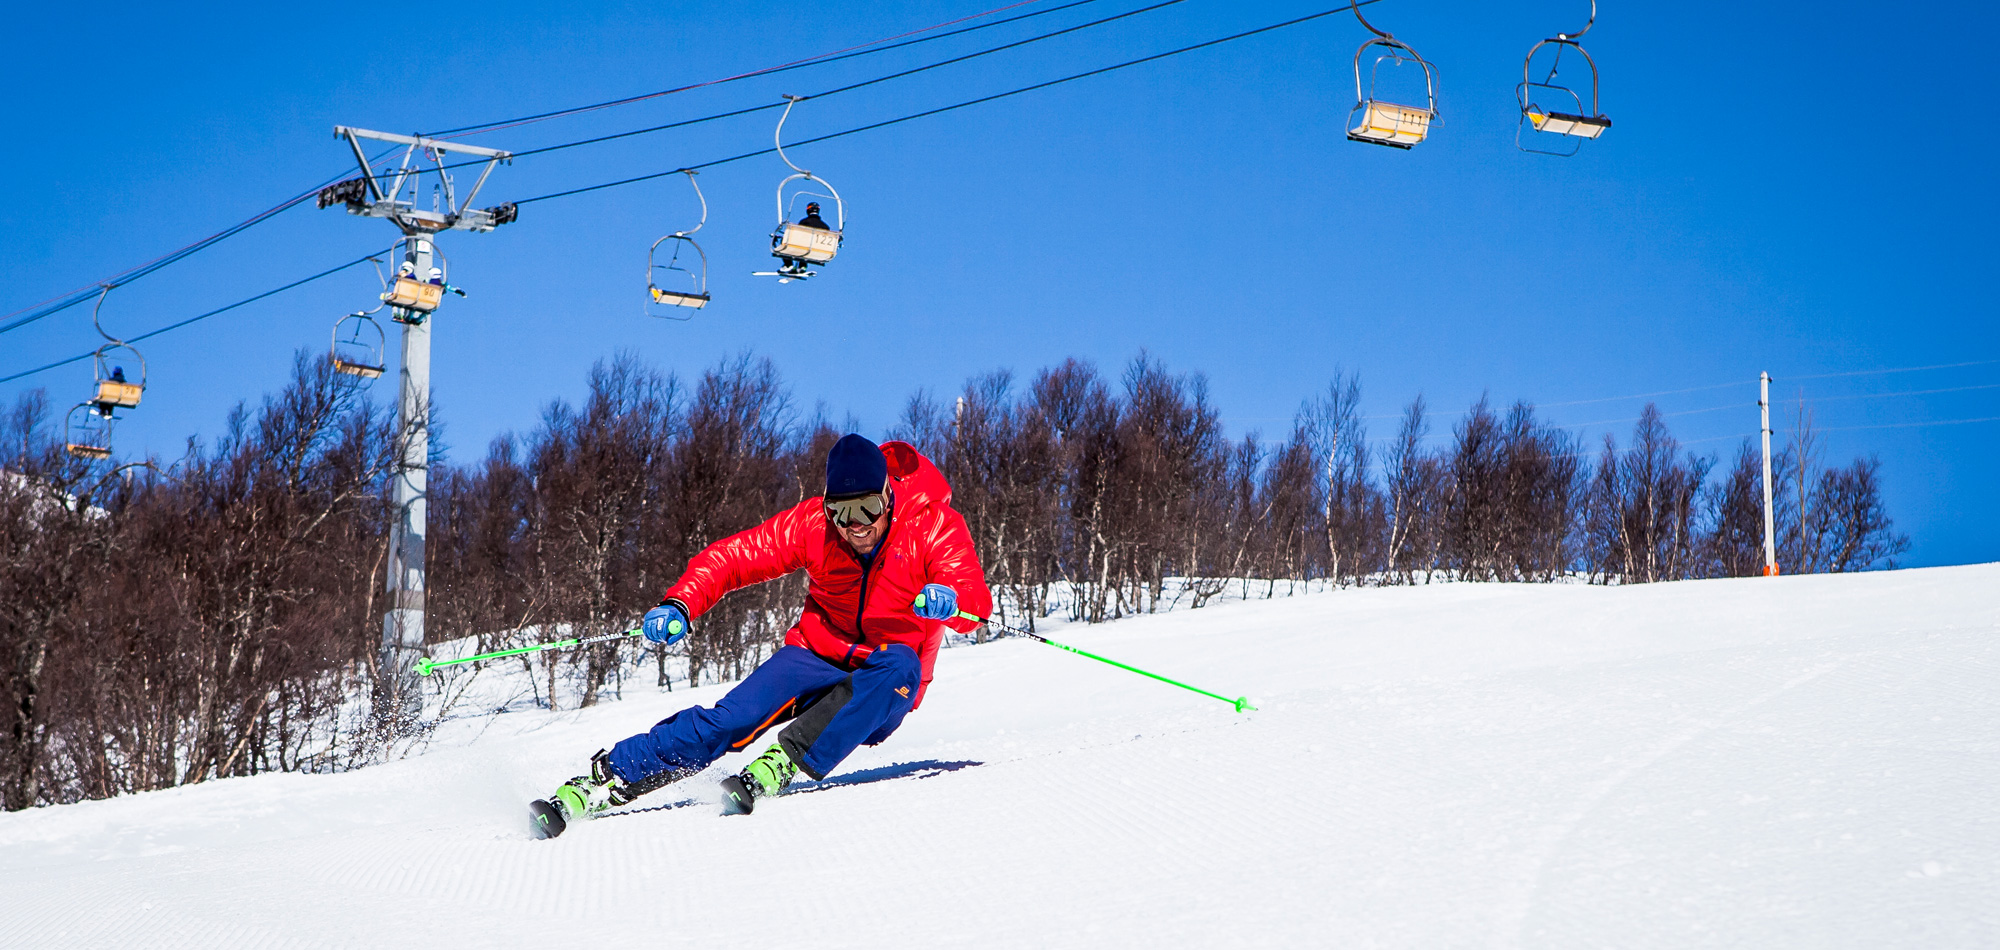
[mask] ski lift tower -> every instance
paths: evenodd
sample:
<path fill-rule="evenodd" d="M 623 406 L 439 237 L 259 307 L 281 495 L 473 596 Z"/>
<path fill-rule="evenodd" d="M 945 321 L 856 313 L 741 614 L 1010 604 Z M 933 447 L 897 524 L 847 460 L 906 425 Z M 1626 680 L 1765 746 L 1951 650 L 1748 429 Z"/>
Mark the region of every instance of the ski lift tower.
<path fill-rule="evenodd" d="M 394 520 L 391 527 L 386 576 L 387 607 L 382 632 L 378 701 L 390 717 L 404 718 L 404 701 L 412 686 L 411 667 L 424 642 L 429 380 L 431 341 L 430 316 L 449 287 L 442 269 L 444 259 L 435 246 L 435 235 L 446 230 L 489 231 L 516 218 L 517 208 L 510 203 L 479 210 L 471 206 L 496 164 L 512 159 L 508 152 L 442 140 L 336 126 L 334 135 L 348 142 L 363 174 L 320 191 L 318 207 L 342 204 L 350 214 L 388 219 L 402 231 L 403 262 L 394 285 L 381 296 L 402 328 L 398 432 L 400 457 L 393 484 Z M 400 164 L 377 174 L 363 149 L 363 139 L 403 146 Z M 477 164 L 476 158 L 486 159 L 477 180 L 461 200 L 455 192 L 450 167 Z M 417 207 L 425 176 L 434 176 L 429 211 Z M 473 159 L 451 163 L 453 154 Z"/>

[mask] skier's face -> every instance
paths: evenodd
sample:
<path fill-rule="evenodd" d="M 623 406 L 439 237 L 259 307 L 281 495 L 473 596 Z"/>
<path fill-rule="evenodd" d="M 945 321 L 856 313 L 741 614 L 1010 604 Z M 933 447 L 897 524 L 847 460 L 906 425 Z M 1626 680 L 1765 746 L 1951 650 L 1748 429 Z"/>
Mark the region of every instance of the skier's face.
<path fill-rule="evenodd" d="M 890 519 L 886 510 L 883 515 L 870 524 L 863 524 L 858 521 L 838 527 L 839 534 L 857 554 L 866 555 L 873 551 L 885 533 Z"/>

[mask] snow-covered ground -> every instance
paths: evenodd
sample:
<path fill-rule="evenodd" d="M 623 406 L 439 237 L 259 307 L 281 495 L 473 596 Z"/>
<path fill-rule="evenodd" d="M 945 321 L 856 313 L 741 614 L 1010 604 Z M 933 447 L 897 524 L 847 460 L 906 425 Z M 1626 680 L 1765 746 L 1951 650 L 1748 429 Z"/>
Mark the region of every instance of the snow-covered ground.
<path fill-rule="evenodd" d="M 578 770 L 590 752 L 727 687 L 626 690 L 624 700 L 577 712 L 515 711 L 442 734 L 422 756 L 346 774 L 265 776 L 0 816 L 0 946 L 11 947 L 1366 947 L 2000 947 L 2000 933 L 2000 564 L 1855 575 L 1709 581 L 1620 588 L 1465 584 L 1336 592 L 1178 612 L 1052 634 L 1067 642 L 1258 704 L 1252 713 L 1019 639 L 943 653 L 930 697 L 895 738 L 746 817 L 719 817 L 715 783 L 747 754 L 552 841 L 529 840 L 522 805 Z"/>

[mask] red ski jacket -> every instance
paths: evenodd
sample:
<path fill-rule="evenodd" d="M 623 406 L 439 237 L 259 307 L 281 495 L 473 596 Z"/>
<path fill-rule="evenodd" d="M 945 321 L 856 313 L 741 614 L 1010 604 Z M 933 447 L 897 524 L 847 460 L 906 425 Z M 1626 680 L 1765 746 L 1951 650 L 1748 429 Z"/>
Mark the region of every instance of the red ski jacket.
<path fill-rule="evenodd" d="M 935 655 L 947 626 L 966 633 L 977 625 L 961 618 L 938 622 L 916 616 L 912 602 L 927 583 L 940 583 L 956 590 L 958 610 L 989 617 L 993 603 L 964 518 L 950 507 L 950 488 L 936 467 L 906 442 L 883 443 L 893 497 L 889 528 L 866 564 L 828 523 L 822 498 L 809 499 L 757 526 L 713 543 L 697 555 L 665 596 L 683 602 L 691 618 L 700 616 L 730 591 L 805 568 L 810 584 L 802 616 L 786 635 L 786 644 L 802 646 L 833 663 L 853 670 L 876 649 L 899 642 L 915 650 L 921 659 L 921 684 L 912 704 L 915 709 L 932 678 Z"/>

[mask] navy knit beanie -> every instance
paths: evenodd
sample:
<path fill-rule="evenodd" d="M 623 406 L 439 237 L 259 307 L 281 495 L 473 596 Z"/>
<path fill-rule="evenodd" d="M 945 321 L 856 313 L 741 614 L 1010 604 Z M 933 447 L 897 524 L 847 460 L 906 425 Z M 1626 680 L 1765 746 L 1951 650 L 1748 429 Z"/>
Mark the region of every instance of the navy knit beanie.
<path fill-rule="evenodd" d="M 858 434 L 849 433 L 839 440 L 829 452 L 826 469 L 826 497 L 835 497 L 867 494 L 882 491 L 887 477 L 887 464 L 884 454 L 875 443 Z"/>

